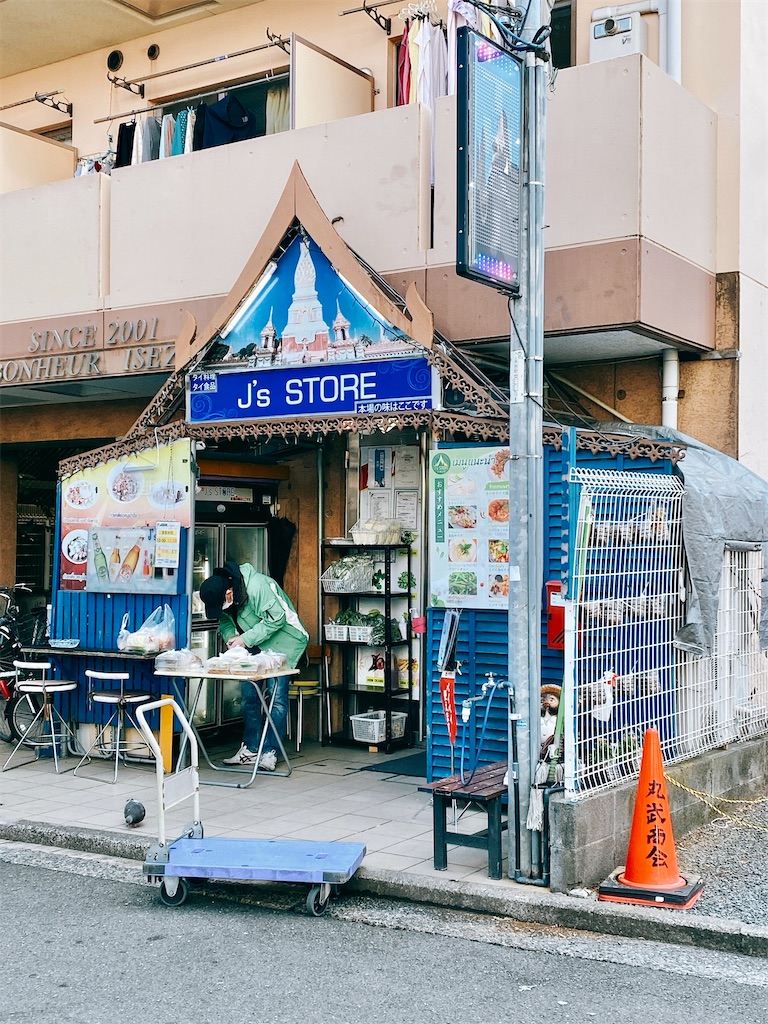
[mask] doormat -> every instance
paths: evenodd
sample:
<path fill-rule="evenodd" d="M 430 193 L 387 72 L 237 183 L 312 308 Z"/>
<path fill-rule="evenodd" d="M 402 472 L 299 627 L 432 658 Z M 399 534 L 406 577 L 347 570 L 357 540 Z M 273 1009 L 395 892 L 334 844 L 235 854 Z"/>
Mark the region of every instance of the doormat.
<path fill-rule="evenodd" d="M 420 777 L 426 777 L 426 750 L 418 753 L 400 758 L 379 762 L 364 766 L 361 770 L 373 771 L 387 774 Z"/>

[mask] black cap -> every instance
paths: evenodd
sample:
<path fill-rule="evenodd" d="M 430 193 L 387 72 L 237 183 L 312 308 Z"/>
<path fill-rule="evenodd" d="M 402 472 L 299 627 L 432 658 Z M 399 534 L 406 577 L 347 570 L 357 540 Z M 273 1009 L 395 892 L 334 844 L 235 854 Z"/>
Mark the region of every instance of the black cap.
<path fill-rule="evenodd" d="M 206 617 L 212 620 L 218 620 L 220 616 L 225 599 L 226 591 L 232 587 L 234 581 L 230 573 L 224 569 L 216 569 L 211 577 L 202 582 L 199 593 L 205 607 Z"/>

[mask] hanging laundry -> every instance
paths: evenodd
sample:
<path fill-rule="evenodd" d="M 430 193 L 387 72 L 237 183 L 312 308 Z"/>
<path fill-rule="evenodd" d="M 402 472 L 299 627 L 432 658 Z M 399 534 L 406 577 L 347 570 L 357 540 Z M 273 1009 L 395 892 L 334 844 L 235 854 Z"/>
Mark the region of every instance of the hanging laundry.
<path fill-rule="evenodd" d="M 194 133 L 197 115 L 197 108 L 188 108 L 187 128 L 184 143 L 184 154 L 193 152 Z"/>
<path fill-rule="evenodd" d="M 135 121 L 121 123 L 118 128 L 115 167 L 122 167 L 131 165 L 131 156 L 136 125 Z"/>
<path fill-rule="evenodd" d="M 454 95 L 456 88 L 457 45 L 457 30 L 462 27 L 468 26 L 498 43 L 502 42 L 500 34 L 492 20 L 466 0 L 448 0 L 447 46 L 447 89 L 449 95 Z"/>
<path fill-rule="evenodd" d="M 210 148 L 256 137 L 259 133 L 258 119 L 251 111 L 247 109 L 235 94 L 231 93 L 223 99 L 206 107 L 200 134 L 201 142 L 200 148 Z M 198 110 L 198 124 L 202 110 Z M 195 142 L 197 141 L 197 126 Z M 260 134 L 264 133 L 264 127 Z"/>
<path fill-rule="evenodd" d="M 146 162 L 158 159 L 161 136 L 161 122 L 159 116 L 155 115 L 150 115 L 144 121 L 141 127 L 141 162 Z"/>
<path fill-rule="evenodd" d="M 162 116 L 159 152 L 159 158 L 163 159 L 172 156 L 172 146 L 175 127 L 175 119 L 173 115 L 169 113 Z"/>
<path fill-rule="evenodd" d="M 171 147 L 171 155 L 183 155 L 184 149 L 188 124 L 189 110 L 181 110 L 177 115 Z"/>
<path fill-rule="evenodd" d="M 406 21 L 402 37 L 398 49 L 398 74 L 397 105 L 403 105 L 409 103 L 411 69 L 410 62 L 410 56 L 408 44 L 408 39 L 410 31 L 410 23 Z"/>
<path fill-rule="evenodd" d="M 143 127 L 143 121 L 137 121 L 133 137 L 131 155 L 131 165 L 135 165 L 142 162 L 142 149 L 141 142 Z"/>
<path fill-rule="evenodd" d="M 290 126 L 290 91 L 287 83 L 272 84 L 267 92 L 266 103 L 266 115 L 265 134 L 274 134 L 289 130 Z"/>

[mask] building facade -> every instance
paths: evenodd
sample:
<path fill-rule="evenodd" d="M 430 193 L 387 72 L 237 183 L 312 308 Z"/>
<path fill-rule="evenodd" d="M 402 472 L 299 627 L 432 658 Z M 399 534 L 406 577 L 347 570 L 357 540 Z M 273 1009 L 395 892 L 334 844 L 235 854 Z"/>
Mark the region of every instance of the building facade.
<path fill-rule="evenodd" d="M 0 262 L 0 580 L 50 586 L 49 549 L 58 461 L 125 435 L 172 370 L 186 316 L 205 324 L 229 292 L 270 220 L 295 160 L 342 240 L 401 296 L 414 284 L 435 318 L 435 327 L 502 388 L 508 387 L 510 314 L 506 295 L 456 275 L 457 114 L 452 69 L 453 4 L 380 5 L 343 14 L 332 0 L 225 0 L 212 4 L 119 2 L 57 3 L 55 20 L 28 0 L 7 0 L 0 8 L 0 214 L 3 242 Z M 665 423 L 714 446 L 768 477 L 761 402 L 768 382 L 766 158 L 768 17 L 762 2 L 674 0 L 598 9 L 594 3 L 575 0 L 552 7 L 552 66 L 546 117 L 545 360 L 547 410 L 553 420 Z M 268 350 L 281 339 L 283 355 L 310 359 L 317 346 L 351 348 L 347 309 L 316 314 L 310 265 L 298 274 L 290 324 L 266 322 L 257 344 Z M 403 39 L 425 21 L 448 30 L 445 85 L 403 83 Z M 193 131 L 168 141 L 161 159 L 162 131 L 189 121 L 203 107 L 219 133 L 195 149 Z M 301 497 L 301 476 L 291 481 L 293 500 Z"/>

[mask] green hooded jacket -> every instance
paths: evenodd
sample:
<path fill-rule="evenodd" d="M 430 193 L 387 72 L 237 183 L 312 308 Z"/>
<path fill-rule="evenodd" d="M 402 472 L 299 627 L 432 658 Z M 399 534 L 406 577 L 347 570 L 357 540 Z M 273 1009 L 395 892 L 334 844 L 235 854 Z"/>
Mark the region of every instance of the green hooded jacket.
<path fill-rule="evenodd" d="M 272 578 L 256 571 L 249 562 L 239 566 L 245 590 L 245 597 L 235 588 L 237 608 L 237 623 L 240 627 L 242 640 L 248 648 L 258 647 L 262 650 L 284 654 L 291 668 L 295 668 L 304 653 L 309 641 L 309 635 L 301 623 L 290 599 Z M 240 633 L 229 610 L 222 610 L 219 629 L 225 642 Z"/>

